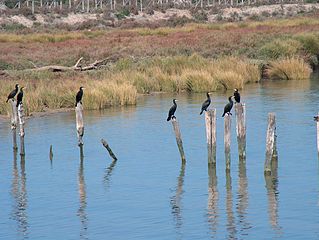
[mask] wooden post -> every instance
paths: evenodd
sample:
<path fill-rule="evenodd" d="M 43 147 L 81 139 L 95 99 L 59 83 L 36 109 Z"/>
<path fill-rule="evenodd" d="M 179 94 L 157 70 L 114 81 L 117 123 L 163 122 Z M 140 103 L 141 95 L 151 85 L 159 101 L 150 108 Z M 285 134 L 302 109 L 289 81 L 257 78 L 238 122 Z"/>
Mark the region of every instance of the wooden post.
<path fill-rule="evenodd" d="M 266 142 L 266 157 L 264 167 L 264 173 L 268 175 L 271 174 L 271 161 L 274 153 L 275 133 L 276 128 L 275 113 L 269 113 L 268 116 L 268 124 Z"/>
<path fill-rule="evenodd" d="M 18 116 L 19 120 L 20 136 L 20 155 L 24 156 L 25 154 L 24 140 L 25 132 L 24 130 L 25 118 L 24 119 L 25 115 L 24 110 L 23 103 L 20 103 L 18 107 Z"/>
<path fill-rule="evenodd" d="M 76 107 L 75 109 L 76 115 L 76 125 L 78 140 L 78 145 L 79 147 L 83 146 L 84 143 L 83 142 L 84 129 L 83 114 L 83 107 L 81 103 L 79 102 Z"/>
<path fill-rule="evenodd" d="M 316 127 L 317 125 L 317 150 L 319 155 L 319 111 L 316 119 L 316 116 L 315 118 L 317 122 Z"/>
<path fill-rule="evenodd" d="M 206 133 L 207 139 L 208 157 L 208 163 L 216 164 L 216 109 L 210 109 L 206 111 L 205 112 L 205 117 Z"/>
<path fill-rule="evenodd" d="M 177 118 L 172 118 L 172 123 L 176 138 L 176 140 L 180 154 L 181 155 L 182 163 L 185 163 L 186 161 L 184 152 L 183 148 L 182 137 L 181 139 L 181 134 L 178 123 L 176 119 Z"/>
<path fill-rule="evenodd" d="M 109 154 L 113 159 L 115 161 L 119 160 L 117 158 L 109 146 L 107 142 L 103 139 L 101 139 L 101 142 L 105 148 L 106 148 L 109 153 Z"/>
<path fill-rule="evenodd" d="M 229 114 L 226 114 L 224 117 L 224 139 L 225 153 L 226 167 L 226 171 L 230 171 L 231 154 L 230 153 L 231 135 L 231 118 Z"/>
<path fill-rule="evenodd" d="M 236 121 L 236 128 L 238 147 L 239 159 L 244 162 L 246 161 L 246 129 L 245 108 L 245 104 L 240 103 L 236 103 L 235 105 Z"/>
<path fill-rule="evenodd" d="M 53 158 L 53 149 L 52 145 L 50 145 L 50 149 L 49 156 L 50 161 L 52 162 Z"/>
<path fill-rule="evenodd" d="M 18 149 L 17 145 L 16 134 L 16 130 L 18 119 L 16 104 L 16 101 L 14 99 L 10 99 L 9 102 L 11 106 L 11 111 L 10 115 L 11 121 L 11 128 L 13 136 L 13 149 L 17 150 Z"/>

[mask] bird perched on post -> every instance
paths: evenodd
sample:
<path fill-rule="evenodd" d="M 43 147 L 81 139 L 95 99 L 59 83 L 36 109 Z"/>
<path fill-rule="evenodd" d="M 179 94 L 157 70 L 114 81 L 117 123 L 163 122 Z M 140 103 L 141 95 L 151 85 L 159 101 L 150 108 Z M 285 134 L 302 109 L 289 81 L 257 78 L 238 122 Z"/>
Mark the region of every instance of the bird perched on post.
<path fill-rule="evenodd" d="M 79 90 L 76 95 L 76 101 L 75 108 L 79 102 L 82 104 L 81 100 L 82 102 L 83 92 L 84 87 L 81 86 L 79 89 Z"/>
<path fill-rule="evenodd" d="M 202 111 L 207 111 L 207 109 L 209 106 L 211 102 L 210 93 L 208 92 L 206 93 L 207 97 L 207 98 L 202 105 L 202 106 L 201 110 L 200 115 L 204 112 Z"/>
<path fill-rule="evenodd" d="M 6 103 L 11 99 L 13 99 L 16 95 L 18 92 L 19 84 L 16 84 L 15 87 L 15 89 L 11 91 L 7 98 Z"/>
<path fill-rule="evenodd" d="M 236 103 L 240 103 L 240 97 L 241 99 L 240 94 L 241 93 L 239 93 L 237 88 L 234 89 L 234 95 L 233 93 L 234 97 L 234 98 L 236 102 Z"/>
<path fill-rule="evenodd" d="M 228 98 L 229 102 L 225 105 L 224 110 L 224 112 L 222 116 L 223 118 L 227 112 L 228 116 L 229 114 L 232 115 L 230 112 L 233 106 L 233 102 L 232 98 L 235 96 L 231 96 Z"/>
<path fill-rule="evenodd" d="M 169 110 L 167 121 L 169 121 L 173 118 L 176 118 L 174 115 L 177 108 L 176 100 L 177 101 L 178 101 L 177 99 L 173 99 L 173 105 Z"/>
<path fill-rule="evenodd" d="M 20 103 L 21 105 L 22 103 L 23 95 L 23 91 L 24 87 L 22 87 L 21 86 L 20 91 L 17 96 L 17 102 L 16 107 L 18 107 Z"/>

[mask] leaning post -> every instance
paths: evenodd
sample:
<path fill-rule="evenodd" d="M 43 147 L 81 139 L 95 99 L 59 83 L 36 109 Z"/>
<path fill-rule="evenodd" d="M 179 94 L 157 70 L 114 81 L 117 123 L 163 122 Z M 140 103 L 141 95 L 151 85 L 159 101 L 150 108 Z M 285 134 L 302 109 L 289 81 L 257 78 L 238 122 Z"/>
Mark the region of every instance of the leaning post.
<path fill-rule="evenodd" d="M 205 110 L 205 115 L 206 135 L 207 139 L 208 157 L 208 163 L 211 164 L 216 164 L 216 109 L 210 109 L 206 111 Z"/>
<path fill-rule="evenodd" d="M 236 123 L 236 130 L 238 146 L 239 159 L 244 162 L 245 162 L 246 156 L 246 118 L 245 120 L 246 115 L 246 111 L 245 104 L 240 103 L 236 103 L 235 105 Z"/>
<path fill-rule="evenodd" d="M 230 151 L 231 137 L 231 116 L 228 114 L 227 113 L 224 117 L 224 141 L 225 153 L 226 167 L 226 171 L 230 171 L 231 157 Z"/>
<path fill-rule="evenodd" d="M 274 154 L 275 144 L 276 130 L 276 126 L 275 113 L 269 113 L 268 116 L 268 123 L 266 141 L 266 157 L 264 165 L 264 173 L 268 175 L 271 174 L 271 162 Z"/>
<path fill-rule="evenodd" d="M 172 118 L 172 123 L 176 138 L 176 140 L 181 157 L 181 158 L 183 165 L 186 161 L 185 154 L 184 155 L 183 145 L 182 141 L 181 134 L 179 127 L 179 125 L 175 117 Z"/>
<path fill-rule="evenodd" d="M 16 150 L 19 148 L 17 146 L 16 131 L 18 119 L 17 109 L 16 105 L 16 101 L 13 99 L 9 99 L 9 102 L 11 106 L 10 119 L 11 117 L 11 128 L 13 136 L 13 149 Z"/>
<path fill-rule="evenodd" d="M 23 156 L 25 155 L 24 139 L 25 133 L 24 127 L 25 123 L 25 114 L 24 110 L 23 103 L 20 103 L 18 107 L 18 112 L 19 124 L 20 134 L 19 132 L 20 138 L 20 155 Z"/>

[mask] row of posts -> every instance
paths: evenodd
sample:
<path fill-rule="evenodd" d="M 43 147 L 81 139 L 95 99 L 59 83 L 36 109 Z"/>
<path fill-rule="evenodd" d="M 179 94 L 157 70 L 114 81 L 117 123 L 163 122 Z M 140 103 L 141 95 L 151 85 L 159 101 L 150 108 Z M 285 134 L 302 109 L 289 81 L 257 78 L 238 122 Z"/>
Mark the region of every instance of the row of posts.
<path fill-rule="evenodd" d="M 183 4 L 179 3 L 175 1 L 163 0 L 151 0 L 147 1 L 139 0 L 124 0 L 120 1 L 112 0 L 106 0 L 104 3 L 103 0 L 94 0 L 93 8 L 91 6 L 91 0 L 85 0 L 75 1 L 69 0 L 66 4 L 69 9 L 73 7 L 76 9 L 81 8 L 82 11 L 90 12 L 90 9 L 98 9 L 102 9 L 106 6 L 110 5 L 110 10 L 115 10 L 117 5 L 122 7 L 135 5 L 137 9 L 138 9 L 142 12 L 145 7 L 156 6 L 160 6 L 160 7 L 173 5 L 173 7 L 179 6 L 188 7 L 194 7 L 207 8 L 216 6 L 220 5 L 229 6 L 255 5 L 260 3 L 265 4 L 266 3 L 256 0 L 208 0 L 184 1 Z M 50 8 L 56 8 L 63 9 L 64 2 L 61 0 L 45 1 L 41 0 L 37 1 L 33 0 L 29 0 L 25 1 L 18 1 L 14 8 L 21 8 L 22 3 L 25 3 L 27 7 L 31 7 L 32 12 L 34 15 L 35 5 L 37 2 L 38 7 L 41 8 L 45 7 Z M 295 2 L 298 3 L 302 3 L 305 1 L 303 0 L 288 1 L 291 3 Z M 286 1 L 278 0 L 272 3 L 282 4 Z"/>
<path fill-rule="evenodd" d="M 264 166 L 264 171 L 265 175 L 270 175 L 272 171 L 272 161 L 277 159 L 276 137 L 276 128 L 275 113 L 268 113 L 268 123 L 266 139 L 266 156 Z M 241 163 L 245 164 L 246 160 L 246 108 L 245 104 L 238 103 L 235 104 L 236 124 L 236 132 L 238 145 L 238 149 L 239 159 Z M 216 164 L 216 109 L 210 109 L 205 112 L 205 120 L 206 132 L 208 155 L 208 164 L 215 166 Z M 226 168 L 226 172 L 230 172 L 231 160 L 231 115 L 226 114 L 224 118 L 224 147 Z M 185 153 L 184 152 L 181 134 L 178 122 L 176 118 L 172 118 L 172 123 L 176 138 L 177 145 L 181 156 L 182 164 L 186 163 Z M 318 152 L 319 150 L 319 136 L 318 138 Z M 319 123 L 318 125 L 318 133 L 319 131 Z"/>

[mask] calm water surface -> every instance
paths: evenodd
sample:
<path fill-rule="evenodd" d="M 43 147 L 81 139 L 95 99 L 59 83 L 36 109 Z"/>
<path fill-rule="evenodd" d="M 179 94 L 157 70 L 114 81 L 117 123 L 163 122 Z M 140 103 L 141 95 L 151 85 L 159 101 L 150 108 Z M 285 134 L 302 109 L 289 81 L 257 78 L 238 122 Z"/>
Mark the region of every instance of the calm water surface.
<path fill-rule="evenodd" d="M 217 109 L 217 169 L 208 169 L 204 117 L 199 115 L 201 103 L 205 98 L 205 94 L 179 95 L 162 94 L 140 98 L 137 107 L 110 109 L 101 112 L 85 111 L 84 159 L 81 164 L 74 123 L 74 113 L 63 113 L 45 117 L 28 119 L 26 127 L 26 160 L 21 161 L 20 154 L 13 154 L 11 133 L 7 121 L 0 124 L 0 239 L 172 239 L 319 239 L 319 176 L 315 122 L 311 119 L 318 112 L 319 92 L 319 78 L 315 77 L 310 81 L 266 83 L 248 86 L 241 94 L 247 108 L 247 165 L 238 164 L 234 117 L 232 125 L 232 161 L 230 174 L 225 174 L 225 162 L 223 150 L 223 120 L 220 116 L 228 95 L 233 92 L 213 94 L 213 104 Z M 278 141 L 278 171 L 273 178 L 265 178 L 263 172 L 267 116 L 270 111 L 276 112 Z M 180 99 L 177 114 L 181 129 L 187 161 L 186 165 L 182 167 L 171 124 L 166 122 L 167 113 L 173 97 Z M 113 163 L 100 142 L 101 137 L 106 139 L 119 159 Z M 51 163 L 49 157 L 49 145 L 53 145 L 54 156 Z"/>

